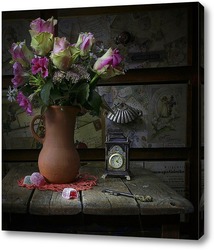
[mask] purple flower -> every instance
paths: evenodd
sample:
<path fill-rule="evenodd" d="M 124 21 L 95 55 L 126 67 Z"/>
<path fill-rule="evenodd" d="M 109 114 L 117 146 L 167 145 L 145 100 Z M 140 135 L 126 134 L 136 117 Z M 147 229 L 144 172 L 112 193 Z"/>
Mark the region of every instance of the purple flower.
<path fill-rule="evenodd" d="M 42 77 L 45 78 L 48 76 L 48 65 L 49 61 L 48 58 L 44 57 L 43 58 L 37 57 L 38 58 L 33 58 L 32 61 L 32 66 L 31 71 L 32 69 L 32 74 L 34 74 L 34 75 L 40 72 L 41 72 Z"/>
<path fill-rule="evenodd" d="M 20 91 L 17 96 L 17 99 L 16 99 L 19 104 L 19 106 L 23 108 L 27 113 L 27 114 L 32 115 L 33 111 L 32 110 L 32 106 L 28 98 Z"/>
<path fill-rule="evenodd" d="M 13 66 L 13 70 L 14 78 L 12 78 L 11 82 L 12 82 L 15 88 L 16 88 L 24 84 L 24 70 L 21 64 L 17 62 L 15 62 Z"/>
<path fill-rule="evenodd" d="M 11 52 L 12 58 L 15 62 L 19 62 L 23 67 L 28 67 L 32 58 L 33 58 L 33 53 L 29 50 L 25 44 L 25 42 L 21 42 L 19 43 L 13 43 L 10 50 L 9 49 L 10 54 Z"/>

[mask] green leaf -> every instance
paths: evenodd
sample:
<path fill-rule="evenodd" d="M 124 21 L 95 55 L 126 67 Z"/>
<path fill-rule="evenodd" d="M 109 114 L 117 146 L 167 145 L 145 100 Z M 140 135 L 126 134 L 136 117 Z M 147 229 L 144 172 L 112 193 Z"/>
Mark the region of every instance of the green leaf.
<path fill-rule="evenodd" d="M 88 99 L 88 103 L 91 107 L 93 111 L 94 110 L 97 115 L 99 115 L 100 111 L 101 103 L 102 105 L 102 100 L 99 94 L 94 90 L 90 93 L 90 95 Z"/>
<path fill-rule="evenodd" d="M 78 91 L 76 96 L 77 102 L 78 103 L 82 105 L 88 100 L 89 94 L 90 89 L 88 84 L 87 83 L 83 83 L 79 86 Z"/>
<path fill-rule="evenodd" d="M 42 116 L 44 114 L 47 108 L 46 106 L 42 105 L 41 108 L 41 112 L 40 112 Z"/>
<path fill-rule="evenodd" d="M 62 97 L 62 95 L 58 89 L 51 89 L 50 94 L 50 96 L 51 100 L 55 101 L 61 99 Z"/>
<path fill-rule="evenodd" d="M 63 91 L 68 91 L 69 89 L 68 84 L 67 84 L 64 82 L 63 81 L 60 85 L 60 89 Z"/>
<path fill-rule="evenodd" d="M 50 104 L 50 93 L 51 89 L 53 86 L 52 82 L 48 81 L 50 82 L 45 83 L 41 90 L 40 96 L 43 103 L 47 106 Z"/>
<path fill-rule="evenodd" d="M 27 96 L 28 96 L 34 93 L 34 90 L 30 87 L 32 86 L 27 85 L 23 87 L 21 88 L 23 89 L 21 89 L 24 95 Z"/>

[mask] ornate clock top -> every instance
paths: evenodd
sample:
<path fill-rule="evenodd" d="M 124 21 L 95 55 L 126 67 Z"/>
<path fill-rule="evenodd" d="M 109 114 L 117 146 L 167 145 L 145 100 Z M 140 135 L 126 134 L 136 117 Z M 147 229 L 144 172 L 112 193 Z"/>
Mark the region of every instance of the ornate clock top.
<path fill-rule="evenodd" d="M 114 142 L 114 143 L 118 142 L 120 143 L 125 142 L 129 143 L 129 141 L 128 137 L 125 137 L 123 133 L 124 132 L 122 132 L 119 130 L 115 130 L 113 131 L 109 131 L 106 137 L 106 143 L 109 143 Z"/>

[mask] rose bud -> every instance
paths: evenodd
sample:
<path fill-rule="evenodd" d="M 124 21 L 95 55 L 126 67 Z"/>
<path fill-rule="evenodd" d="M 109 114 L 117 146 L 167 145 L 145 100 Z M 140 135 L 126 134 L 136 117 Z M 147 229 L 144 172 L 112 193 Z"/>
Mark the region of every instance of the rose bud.
<path fill-rule="evenodd" d="M 110 47 L 107 52 L 101 57 L 96 61 L 93 67 L 94 72 L 98 74 L 101 78 L 103 78 L 107 79 L 113 77 L 117 75 L 124 74 L 123 70 L 120 68 L 120 64 L 122 60 L 122 58 L 117 49 L 112 50 Z"/>

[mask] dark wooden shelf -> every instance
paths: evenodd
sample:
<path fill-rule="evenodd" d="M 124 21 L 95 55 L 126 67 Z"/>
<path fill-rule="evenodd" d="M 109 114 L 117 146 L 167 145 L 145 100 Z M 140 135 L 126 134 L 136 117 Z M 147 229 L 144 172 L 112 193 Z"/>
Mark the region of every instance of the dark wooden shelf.
<path fill-rule="evenodd" d="M 172 161 L 180 161 L 184 160 L 184 161 L 188 160 L 189 152 L 189 148 L 131 148 L 130 151 L 130 160 L 135 161 Z M 2 157 L 4 162 L 37 162 L 40 150 L 38 149 L 14 149 L 10 150 L 2 150 Z M 105 160 L 105 151 L 103 147 L 99 149 L 78 149 L 78 152 L 82 161 L 89 161 L 87 160 L 94 161 Z"/>
<path fill-rule="evenodd" d="M 187 83 L 189 80 L 191 76 L 192 71 L 191 73 L 192 67 L 190 66 L 186 66 L 182 67 L 159 68 L 135 69 L 127 71 L 125 75 L 123 75 L 117 76 L 107 81 L 100 81 L 99 84 L 100 86 L 107 85 L 123 85 L 130 84 L 128 85 L 141 84 L 152 84 L 169 83 L 167 84 L 174 83 Z M 4 75 L 6 76 L 2 76 L 2 87 L 3 89 L 7 89 L 10 84 L 11 86 L 11 80 L 13 76 L 9 75 Z"/>

